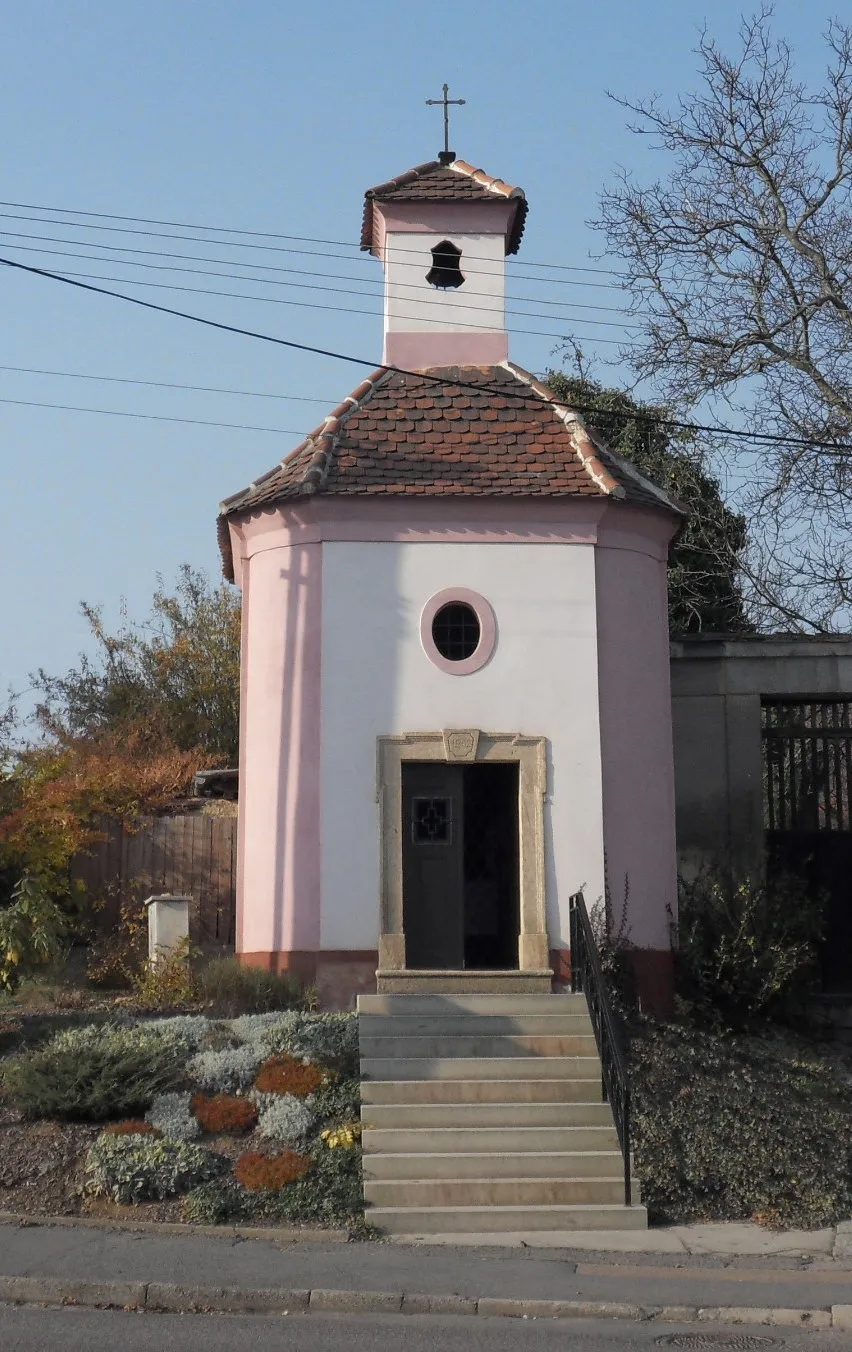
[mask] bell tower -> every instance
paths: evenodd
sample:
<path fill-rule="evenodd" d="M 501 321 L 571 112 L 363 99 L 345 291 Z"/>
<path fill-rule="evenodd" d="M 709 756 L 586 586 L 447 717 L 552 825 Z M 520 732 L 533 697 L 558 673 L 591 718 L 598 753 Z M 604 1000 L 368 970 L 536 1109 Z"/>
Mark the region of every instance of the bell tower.
<path fill-rule="evenodd" d="M 361 247 L 380 259 L 384 268 L 384 363 L 412 370 L 433 367 L 499 364 L 509 358 L 505 314 L 505 258 L 518 251 L 528 208 L 524 192 L 443 151 L 436 161 L 426 163 L 366 192 Z"/>

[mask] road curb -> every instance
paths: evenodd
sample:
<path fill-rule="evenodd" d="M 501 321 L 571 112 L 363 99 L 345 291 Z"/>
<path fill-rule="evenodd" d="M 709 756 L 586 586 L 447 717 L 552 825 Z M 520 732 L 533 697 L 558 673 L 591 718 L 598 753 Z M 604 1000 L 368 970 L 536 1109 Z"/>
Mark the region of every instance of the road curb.
<path fill-rule="evenodd" d="M 314 1229 L 295 1227 L 269 1227 L 234 1225 L 200 1225 L 178 1222 L 141 1221 L 128 1218 L 61 1216 L 0 1211 L 0 1224 L 11 1224 L 21 1227 L 91 1228 L 160 1235 L 250 1239 L 261 1239 L 277 1243 L 300 1244 L 314 1244 L 318 1242 L 348 1243 L 352 1237 L 349 1231 L 344 1229 Z"/>
<path fill-rule="evenodd" d="M 47 1277 L 0 1276 L 0 1303 L 24 1305 L 75 1305 L 98 1308 L 180 1313 L 280 1314 L 308 1313 L 438 1315 L 560 1320 L 603 1318 L 663 1323 L 701 1322 L 852 1330 L 852 1305 L 810 1308 L 662 1306 L 647 1307 L 616 1302 L 519 1299 L 496 1297 L 466 1298 L 451 1293 L 443 1294 L 341 1290 L 248 1289 L 235 1287 L 208 1287 L 183 1284 L 105 1281 Z"/>

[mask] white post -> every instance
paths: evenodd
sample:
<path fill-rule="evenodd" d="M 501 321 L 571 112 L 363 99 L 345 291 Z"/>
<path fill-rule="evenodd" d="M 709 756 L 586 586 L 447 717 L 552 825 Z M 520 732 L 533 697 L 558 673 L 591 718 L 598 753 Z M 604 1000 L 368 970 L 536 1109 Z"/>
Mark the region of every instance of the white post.
<path fill-rule="evenodd" d="M 190 897 L 165 894 L 148 898 L 144 903 L 148 911 L 148 952 L 149 962 L 153 966 L 182 946 L 188 949 L 189 931 L 189 913 Z"/>

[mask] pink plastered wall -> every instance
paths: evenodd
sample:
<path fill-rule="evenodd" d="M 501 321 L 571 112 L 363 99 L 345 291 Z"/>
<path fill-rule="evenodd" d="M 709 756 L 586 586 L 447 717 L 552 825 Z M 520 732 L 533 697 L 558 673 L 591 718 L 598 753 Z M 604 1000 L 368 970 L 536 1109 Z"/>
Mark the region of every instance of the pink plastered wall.
<path fill-rule="evenodd" d="M 321 544 L 313 542 L 267 549 L 241 561 L 244 610 L 240 784 L 241 803 L 237 890 L 237 949 L 244 953 L 314 950 L 320 945 L 320 772 Z"/>
<path fill-rule="evenodd" d="M 666 579 L 667 546 L 675 521 L 658 513 L 631 510 L 619 520 L 618 506 L 614 503 L 601 529 L 596 550 L 596 585 L 604 834 L 607 874 L 616 925 L 620 918 L 626 879 L 629 891 L 628 920 L 630 941 L 642 949 L 669 949 L 669 907 L 676 909 L 676 864 L 674 786 Z"/>

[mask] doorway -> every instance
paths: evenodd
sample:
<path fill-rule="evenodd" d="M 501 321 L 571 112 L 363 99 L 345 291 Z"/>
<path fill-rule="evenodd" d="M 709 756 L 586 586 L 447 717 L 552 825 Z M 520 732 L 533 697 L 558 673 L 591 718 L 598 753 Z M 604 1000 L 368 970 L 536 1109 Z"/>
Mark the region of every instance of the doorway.
<path fill-rule="evenodd" d="M 517 763 L 454 762 L 402 762 L 402 849 L 403 921 L 407 968 L 425 970 L 517 970 L 519 965 L 519 768 Z"/>

